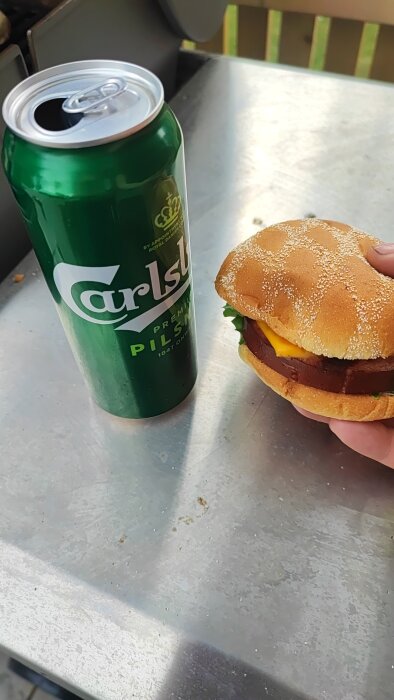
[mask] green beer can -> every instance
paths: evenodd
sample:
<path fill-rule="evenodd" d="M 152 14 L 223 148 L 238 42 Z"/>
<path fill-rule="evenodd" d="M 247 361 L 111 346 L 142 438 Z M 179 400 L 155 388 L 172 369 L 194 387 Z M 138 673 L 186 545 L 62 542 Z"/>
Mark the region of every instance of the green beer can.
<path fill-rule="evenodd" d="M 91 60 L 71 63 L 47 69 L 24 80 L 10 92 L 3 104 L 3 116 L 7 125 L 3 147 L 4 168 L 28 228 L 35 252 L 54 300 L 75 357 L 95 402 L 110 413 L 123 417 L 142 418 L 160 414 L 179 404 L 190 392 L 196 380 L 195 336 L 183 144 L 181 129 L 173 113 L 164 102 L 163 88 L 157 77 L 141 67 L 117 61 Z"/>

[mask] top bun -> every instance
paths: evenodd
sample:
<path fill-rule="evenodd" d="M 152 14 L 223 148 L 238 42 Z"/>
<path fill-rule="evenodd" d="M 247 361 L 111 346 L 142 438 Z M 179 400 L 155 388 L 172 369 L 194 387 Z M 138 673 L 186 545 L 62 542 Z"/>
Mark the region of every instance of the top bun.
<path fill-rule="evenodd" d="M 365 256 L 369 247 L 379 243 L 377 239 L 345 224 L 315 219 L 282 222 L 264 229 L 238 246 L 227 256 L 220 269 L 215 284 L 218 294 L 242 314 L 256 320 L 263 320 L 277 333 L 289 341 L 315 354 L 344 359 L 372 359 L 394 355 L 394 280 L 376 271 L 367 261 Z"/>

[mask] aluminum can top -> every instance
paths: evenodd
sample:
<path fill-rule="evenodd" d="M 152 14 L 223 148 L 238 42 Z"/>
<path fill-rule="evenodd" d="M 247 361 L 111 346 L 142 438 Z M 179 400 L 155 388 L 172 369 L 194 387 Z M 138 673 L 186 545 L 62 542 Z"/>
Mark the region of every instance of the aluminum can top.
<path fill-rule="evenodd" d="M 27 78 L 11 90 L 3 104 L 3 118 L 9 128 L 22 139 L 44 147 L 63 149 L 84 148 L 119 140 L 137 132 L 153 121 L 160 111 L 164 101 L 163 87 L 159 79 L 147 69 L 126 62 L 109 60 L 87 60 L 64 64 L 46 69 Z"/>

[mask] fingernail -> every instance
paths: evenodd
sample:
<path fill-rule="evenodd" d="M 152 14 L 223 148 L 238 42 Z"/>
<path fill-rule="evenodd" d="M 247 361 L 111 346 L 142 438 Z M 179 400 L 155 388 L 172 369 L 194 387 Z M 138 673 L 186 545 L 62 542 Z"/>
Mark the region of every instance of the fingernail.
<path fill-rule="evenodd" d="M 375 247 L 374 249 L 378 254 L 385 255 L 394 254 L 394 244 L 392 243 L 382 243 Z"/>

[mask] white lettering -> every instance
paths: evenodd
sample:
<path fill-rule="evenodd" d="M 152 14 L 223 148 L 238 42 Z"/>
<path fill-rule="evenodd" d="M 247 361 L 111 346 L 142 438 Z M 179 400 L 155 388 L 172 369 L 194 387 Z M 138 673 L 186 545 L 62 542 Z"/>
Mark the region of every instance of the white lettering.
<path fill-rule="evenodd" d="M 187 274 L 189 267 L 189 259 L 188 250 L 186 246 L 184 236 L 178 241 L 177 245 L 179 249 L 181 268 L 181 273 L 183 277 Z M 185 262 L 187 257 L 187 263 Z"/>
<path fill-rule="evenodd" d="M 53 276 L 56 287 L 62 299 L 69 307 L 72 311 L 85 320 L 99 324 L 112 324 L 121 321 L 126 318 L 126 315 L 110 320 L 103 320 L 93 318 L 80 309 L 76 303 L 72 295 L 72 289 L 75 284 L 79 282 L 99 282 L 109 285 L 113 280 L 120 266 L 96 267 L 87 267 L 68 264 L 63 262 L 55 265 Z"/>
<path fill-rule="evenodd" d="M 179 250 L 179 257 L 165 272 L 161 280 L 158 264 L 155 260 L 144 267 L 149 273 L 149 282 L 143 282 L 132 288 L 125 288 L 117 290 L 109 289 L 90 289 L 82 291 L 78 299 L 77 292 L 72 288 L 79 283 L 94 282 L 109 286 L 113 281 L 119 270 L 119 265 L 103 267 L 89 267 L 60 263 L 55 266 L 53 274 L 54 281 L 61 298 L 74 313 L 83 319 L 96 324 L 118 324 L 128 318 L 124 311 L 135 311 L 139 309 L 138 298 L 151 293 L 155 302 L 160 302 L 148 310 L 130 320 L 117 326 L 116 330 L 128 330 L 139 332 L 156 320 L 176 302 L 184 293 L 191 283 L 188 277 L 180 287 L 181 278 L 186 276 L 189 268 L 189 253 L 183 237 L 176 243 Z M 97 318 L 97 314 L 110 313 L 114 318 L 106 320 Z"/>
<path fill-rule="evenodd" d="M 174 293 L 152 308 L 129 321 L 117 327 L 117 330 L 130 330 L 140 332 L 148 326 L 165 312 L 171 308 L 175 303 L 184 293 L 190 285 L 190 278 L 187 278 L 181 287 L 178 288 Z"/>
<path fill-rule="evenodd" d="M 115 292 L 109 291 L 86 290 L 81 293 L 80 299 L 83 306 L 90 311 L 98 313 L 102 313 L 106 312 L 113 313 L 117 313 L 125 309 L 125 304 L 118 308 L 115 308 L 113 297 Z M 100 301 L 101 299 L 102 305 L 98 306 L 92 301 L 96 296 Z"/>
<path fill-rule="evenodd" d="M 171 290 L 175 289 L 178 285 L 181 277 L 180 273 L 176 271 L 178 269 L 180 262 L 178 259 L 175 264 L 167 270 L 164 276 L 164 281 L 172 284 L 169 288 Z M 166 290 L 168 287 L 166 285 Z"/>
<path fill-rule="evenodd" d="M 171 289 L 166 287 L 164 292 L 162 292 L 161 287 L 160 276 L 159 274 L 157 260 L 145 266 L 149 270 L 151 282 L 151 286 L 154 299 L 157 300 L 164 298 L 168 294 Z"/>
<path fill-rule="evenodd" d="M 142 296 L 148 294 L 150 290 L 149 284 L 144 283 L 137 286 L 133 289 L 129 288 L 119 290 L 119 293 L 122 293 L 124 298 L 124 304 L 122 308 L 126 308 L 128 310 L 135 310 L 139 308 L 135 302 L 134 296 L 136 295 Z"/>

